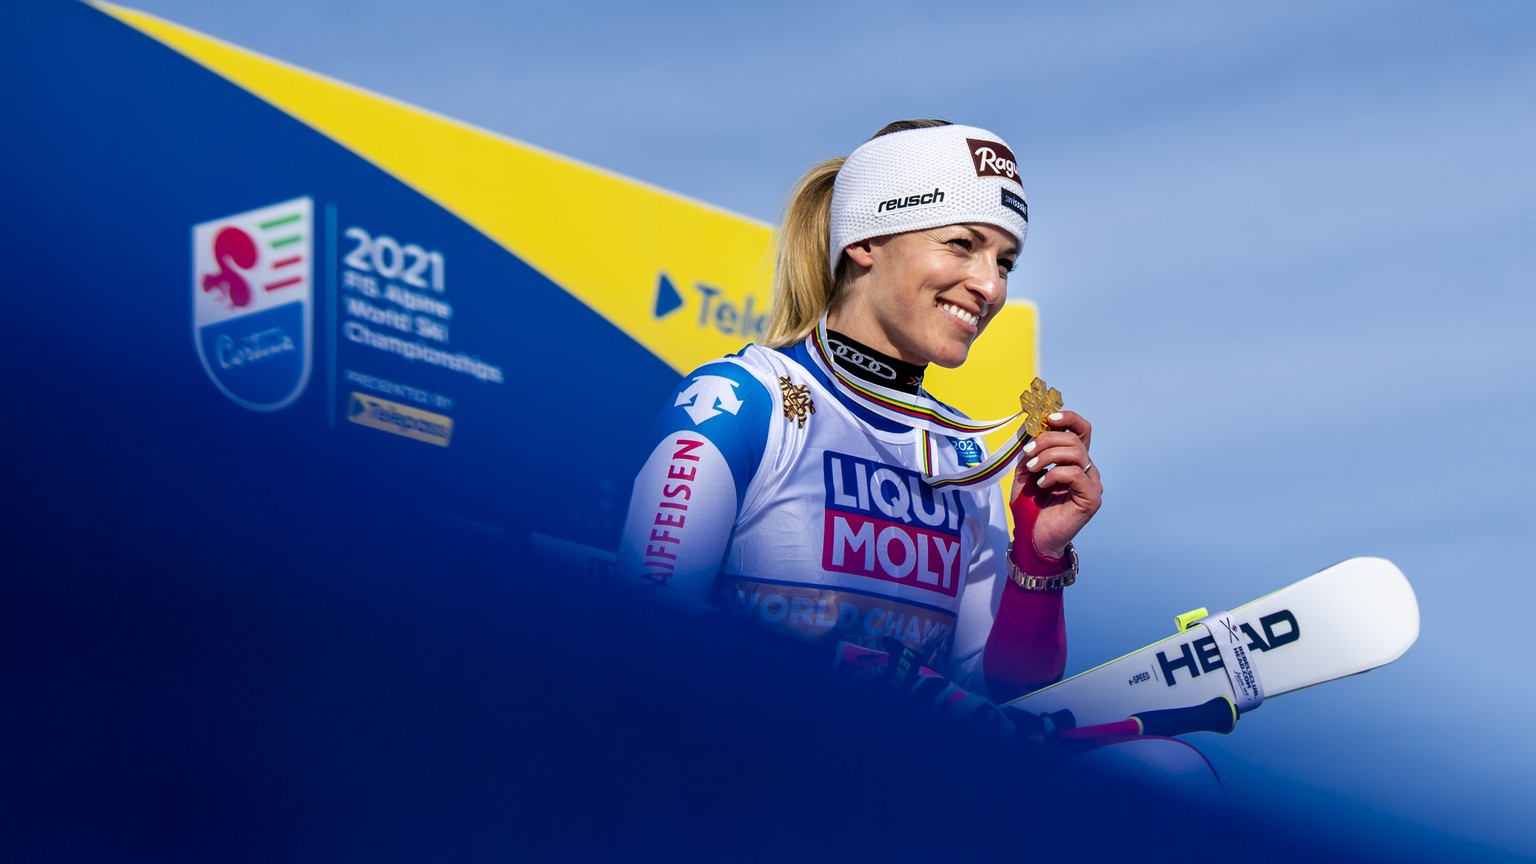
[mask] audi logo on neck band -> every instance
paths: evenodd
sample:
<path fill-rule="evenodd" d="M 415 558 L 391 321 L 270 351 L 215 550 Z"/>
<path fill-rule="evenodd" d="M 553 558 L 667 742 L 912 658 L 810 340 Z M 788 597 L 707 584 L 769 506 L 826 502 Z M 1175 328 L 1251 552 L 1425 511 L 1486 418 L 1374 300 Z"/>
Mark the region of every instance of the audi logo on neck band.
<path fill-rule="evenodd" d="M 1001 138 L 982 128 L 951 125 L 893 132 L 864 143 L 846 159 L 835 180 L 831 209 L 829 269 L 833 274 L 846 246 L 871 238 L 962 223 L 991 223 L 1012 235 L 1022 248 L 1028 228 L 1027 208 L 1014 152 Z"/>
<path fill-rule="evenodd" d="M 828 343 L 837 358 L 851 365 L 860 367 L 879 377 L 892 381 L 896 380 L 897 374 L 895 369 L 877 359 L 864 354 L 840 341 L 829 337 Z"/>

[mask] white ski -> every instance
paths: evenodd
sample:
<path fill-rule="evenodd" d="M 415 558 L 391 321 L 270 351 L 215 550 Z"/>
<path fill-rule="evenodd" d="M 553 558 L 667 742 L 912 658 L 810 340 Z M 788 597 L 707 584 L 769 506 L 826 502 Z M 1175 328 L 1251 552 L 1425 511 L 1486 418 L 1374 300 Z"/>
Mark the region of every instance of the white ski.
<path fill-rule="evenodd" d="M 1215 699 L 1229 699 L 1238 712 L 1251 710 L 1265 699 L 1382 666 L 1398 658 L 1415 642 L 1419 631 L 1419 611 L 1414 592 L 1399 568 L 1382 558 L 1352 558 L 1223 614 L 1179 620 L 1183 632 L 1020 698 L 1009 704 L 1034 713 L 1069 711 L 1077 727 L 1116 722 L 1148 711 L 1193 708 Z"/>

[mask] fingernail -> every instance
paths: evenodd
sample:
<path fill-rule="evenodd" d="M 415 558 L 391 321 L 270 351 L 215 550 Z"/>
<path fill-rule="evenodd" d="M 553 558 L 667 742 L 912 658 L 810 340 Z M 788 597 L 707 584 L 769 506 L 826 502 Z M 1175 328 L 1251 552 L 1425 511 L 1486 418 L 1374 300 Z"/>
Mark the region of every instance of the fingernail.
<path fill-rule="evenodd" d="M 1029 460 L 1026 464 L 1026 468 L 1033 470 L 1039 462 L 1039 457 L 1036 457 Z"/>
<path fill-rule="evenodd" d="M 1036 446 L 1036 441 L 1031 440 L 1022 448 L 1022 452 L 1027 453 L 1025 454 L 1031 453 L 1035 450 Z"/>
<path fill-rule="evenodd" d="M 1048 415 L 1048 419 L 1052 421 L 1059 421 L 1063 418 L 1063 414 L 1059 412 Z"/>

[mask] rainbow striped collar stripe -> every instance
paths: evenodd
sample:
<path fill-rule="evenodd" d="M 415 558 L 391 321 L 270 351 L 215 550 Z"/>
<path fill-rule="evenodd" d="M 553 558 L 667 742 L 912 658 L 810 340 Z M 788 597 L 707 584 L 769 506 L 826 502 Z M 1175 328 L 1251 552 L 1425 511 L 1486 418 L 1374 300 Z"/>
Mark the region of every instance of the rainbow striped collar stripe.
<path fill-rule="evenodd" d="M 971 487 L 987 482 L 1010 470 L 1020 451 L 1029 439 L 1022 421 L 1007 445 L 978 465 L 956 472 L 936 473 L 933 460 L 934 436 L 946 438 L 979 436 L 999 429 L 1026 415 L 1022 410 L 1009 417 L 991 421 L 972 421 L 921 392 L 911 395 L 879 385 L 858 380 L 837 366 L 827 342 L 825 315 L 807 340 L 810 356 L 829 382 L 842 393 L 874 414 L 921 431 L 923 447 L 923 469 L 933 487 Z"/>

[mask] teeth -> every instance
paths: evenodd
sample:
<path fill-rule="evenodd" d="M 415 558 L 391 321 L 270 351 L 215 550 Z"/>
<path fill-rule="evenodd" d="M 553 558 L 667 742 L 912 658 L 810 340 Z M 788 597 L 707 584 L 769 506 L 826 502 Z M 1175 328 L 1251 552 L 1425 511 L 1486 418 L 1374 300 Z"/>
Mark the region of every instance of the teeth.
<path fill-rule="evenodd" d="M 940 303 L 941 309 L 973 326 L 979 326 L 979 316 L 973 314 L 951 304 L 945 303 Z"/>

